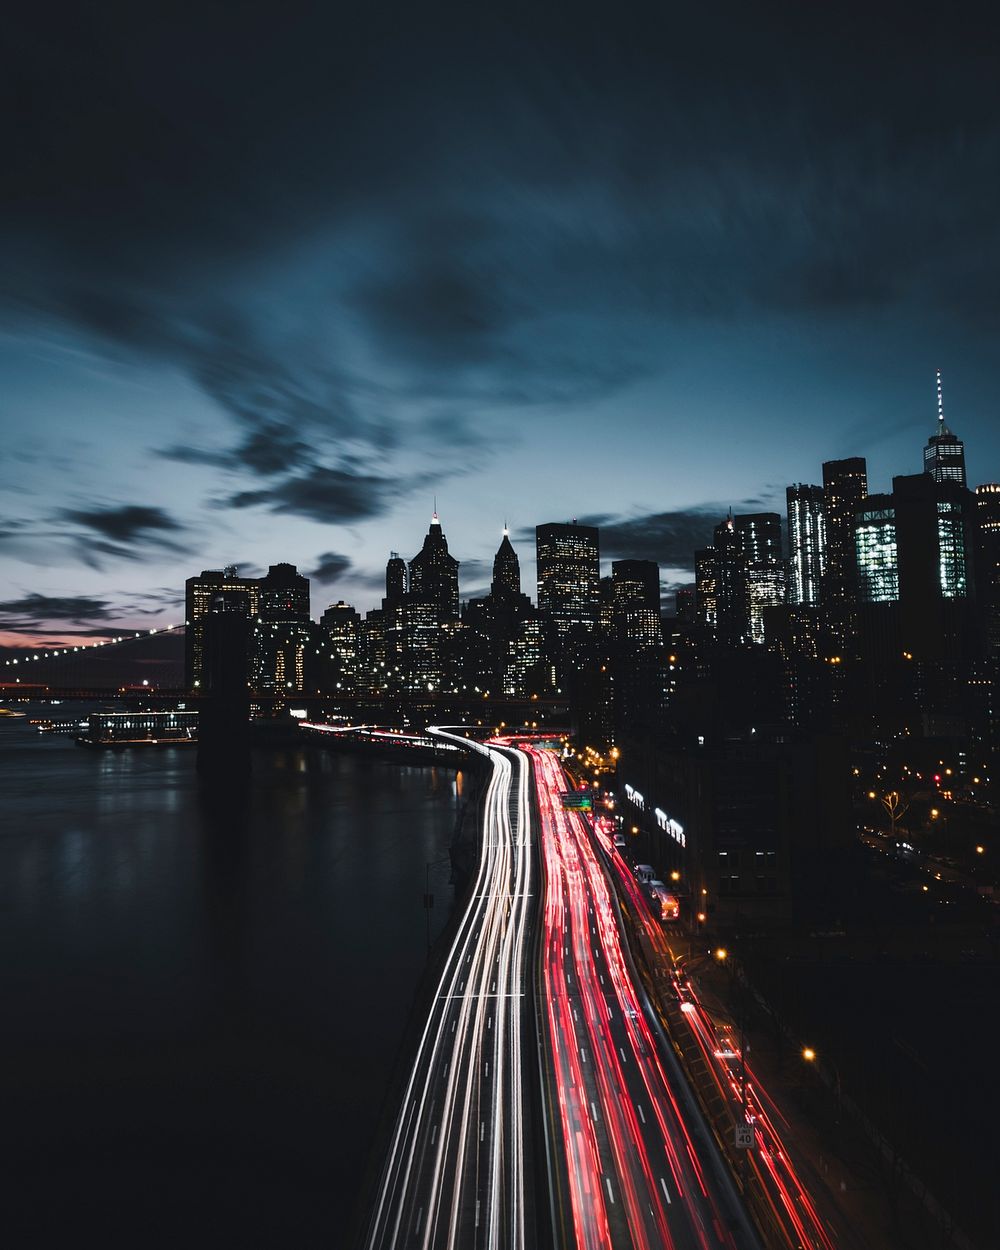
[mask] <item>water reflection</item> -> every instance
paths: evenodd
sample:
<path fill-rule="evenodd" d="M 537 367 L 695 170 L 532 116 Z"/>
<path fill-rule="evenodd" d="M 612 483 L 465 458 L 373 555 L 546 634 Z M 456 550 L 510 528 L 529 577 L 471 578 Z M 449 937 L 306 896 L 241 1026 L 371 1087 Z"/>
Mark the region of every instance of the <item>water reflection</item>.
<path fill-rule="evenodd" d="M 35 1245 L 91 1219 L 95 1205 L 127 1222 L 131 1201 L 162 1210 L 176 1237 L 187 1237 L 207 1201 L 230 1239 L 257 1241 L 268 1228 L 275 1243 L 339 1245 L 345 1216 L 360 1189 L 368 1151 L 425 959 L 424 864 L 447 856 L 460 793 L 448 771 L 411 769 L 312 751 L 255 752 L 252 771 L 238 782 L 198 777 L 193 751 L 169 749 L 106 753 L 77 749 L 70 739 L 40 736 L 20 721 L 0 727 L 0 782 L 6 817 L 0 839 L 0 948 L 6 1021 L 0 1044 L 8 1133 L 20 1144 L 12 1175 L 15 1189 L 38 1224 Z M 445 925 L 453 891 L 438 878 L 432 932 Z M 87 1125 L 86 1151 L 67 1148 Z M 117 1235 L 144 1240 L 130 1224 Z"/>

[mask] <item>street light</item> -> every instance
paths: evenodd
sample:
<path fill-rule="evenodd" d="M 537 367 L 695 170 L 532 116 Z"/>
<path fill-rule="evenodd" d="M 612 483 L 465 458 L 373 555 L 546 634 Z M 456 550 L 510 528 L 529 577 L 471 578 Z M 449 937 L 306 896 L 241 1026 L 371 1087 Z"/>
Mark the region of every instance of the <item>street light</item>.
<path fill-rule="evenodd" d="M 824 1057 L 823 1062 L 833 1070 L 836 1096 L 836 1117 L 839 1124 L 842 1114 L 842 1095 L 839 1068 L 828 1057 Z M 808 1063 L 815 1063 L 818 1054 L 812 1047 L 806 1046 L 801 1052 L 804 1060 Z"/>

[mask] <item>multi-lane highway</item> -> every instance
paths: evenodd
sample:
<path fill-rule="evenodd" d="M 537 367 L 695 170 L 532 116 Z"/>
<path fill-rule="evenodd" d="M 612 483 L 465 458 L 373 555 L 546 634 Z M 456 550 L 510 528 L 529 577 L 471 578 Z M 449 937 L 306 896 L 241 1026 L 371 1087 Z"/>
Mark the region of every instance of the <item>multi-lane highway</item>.
<path fill-rule="evenodd" d="M 812 1177 L 808 1185 L 802 1176 L 803 1162 L 796 1162 L 783 1139 L 781 1114 L 771 1101 L 743 1053 L 744 1041 L 734 1023 L 714 1019 L 690 985 L 682 988 L 681 1014 L 703 1059 L 706 1070 L 730 1112 L 733 1124 L 748 1122 L 753 1132 L 754 1148 L 746 1153 L 747 1184 L 752 1187 L 754 1200 L 770 1230 L 770 1241 L 793 1250 L 829 1250 L 855 1244 L 846 1226 L 833 1235 L 830 1224 L 817 1207 L 809 1190 L 816 1185 Z M 650 914 L 644 897 L 625 861 L 613 847 L 610 828 L 599 835 L 620 889 L 628 901 L 631 912 L 662 967 L 674 964 L 669 940 L 660 921 Z"/>
<path fill-rule="evenodd" d="M 587 826 L 579 813 L 563 809 L 560 795 L 569 784 L 553 751 L 528 747 L 536 781 L 545 887 L 542 945 L 550 1113 L 556 1121 L 553 1207 L 557 1241 L 586 1250 L 652 1250 L 663 1247 L 679 1250 L 732 1250 L 757 1244 L 711 1140 L 667 1049 L 661 1046 L 629 971 L 609 885 Z"/>
<path fill-rule="evenodd" d="M 443 739 L 459 742 L 487 755 L 491 774 L 485 793 L 481 857 L 478 873 L 449 950 L 392 1133 L 364 1245 L 371 1250 L 399 1247 L 457 1250 L 522 1250 L 532 1244 L 529 1171 L 523 1117 L 525 1071 L 537 1074 L 534 1048 L 524 1055 L 529 998 L 529 922 L 535 902 L 528 763 L 523 754 L 467 742 L 441 730 L 431 730 Z"/>

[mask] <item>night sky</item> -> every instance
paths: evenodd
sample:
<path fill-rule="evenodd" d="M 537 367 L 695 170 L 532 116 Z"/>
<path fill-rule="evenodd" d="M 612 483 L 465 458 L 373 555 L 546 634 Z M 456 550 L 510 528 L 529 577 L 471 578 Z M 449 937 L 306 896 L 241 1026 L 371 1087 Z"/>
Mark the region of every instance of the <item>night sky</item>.
<path fill-rule="evenodd" d="M 436 500 L 466 596 L 482 590 L 506 518 L 533 595 L 533 525 L 576 517 L 601 524 L 603 555 L 658 558 L 666 587 L 691 580 L 692 554 L 726 510 L 783 509 L 786 483 L 819 480 L 821 460 L 865 454 L 873 490 L 921 467 L 921 447 L 935 424 L 935 368 L 942 368 L 948 424 L 965 440 L 971 485 L 1000 478 L 1000 78 L 995 7 L 941 6 L 929 16 L 908 5 L 659 4 L 453 6 L 249 4 L 22 5 L 5 17 L 3 254 L 0 258 L 0 420 L 5 438 L 0 503 L 0 636 L 43 641 L 177 620 L 186 576 L 233 562 L 252 572 L 286 559 L 313 577 L 313 615 L 340 597 L 364 610 L 378 602 L 388 551 L 417 552 Z"/>

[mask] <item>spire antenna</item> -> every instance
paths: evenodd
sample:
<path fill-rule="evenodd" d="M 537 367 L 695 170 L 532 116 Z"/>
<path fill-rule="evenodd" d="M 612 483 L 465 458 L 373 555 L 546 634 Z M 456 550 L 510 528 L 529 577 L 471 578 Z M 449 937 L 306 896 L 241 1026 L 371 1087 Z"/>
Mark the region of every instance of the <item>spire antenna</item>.
<path fill-rule="evenodd" d="M 944 426 L 943 397 L 942 390 L 942 380 L 941 369 L 936 369 L 937 412 L 939 432 L 943 430 Z"/>

